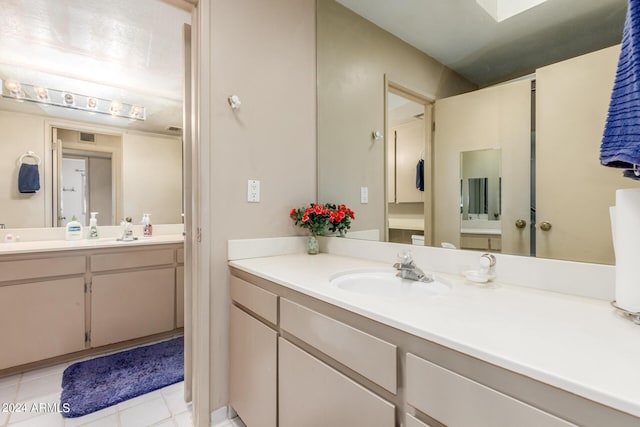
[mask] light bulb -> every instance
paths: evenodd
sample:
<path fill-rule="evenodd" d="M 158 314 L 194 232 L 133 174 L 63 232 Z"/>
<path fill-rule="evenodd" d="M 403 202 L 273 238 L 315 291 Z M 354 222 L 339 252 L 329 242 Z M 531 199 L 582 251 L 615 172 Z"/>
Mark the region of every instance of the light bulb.
<path fill-rule="evenodd" d="M 18 82 L 14 80 L 6 80 L 5 83 L 5 87 L 11 96 L 16 97 L 21 97 L 21 84 Z"/>
<path fill-rule="evenodd" d="M 87 108 L 91 110 L 96 110 L 98 105 L 98 101 L 97 99 L 93 97 L 89 97 L 88 99 L 87 97 Z"/>
<path fill-rule="evenodd" d="M 43 87 L 34 87 L 34 90 L 38 100 L 42 102 L 48 102 L 49 100 L 49 94 L 47 89 Z"/>
<path fill-rule="evenodd" d="M 116 101 L 112 101 L 111 105 L 109 110 L 112 115 L 119 115 L 121 112 L 122 108 L 122 104 Z"/>
<path fill-rule="evenodd" d="M 63 103 L 67 106 L 74 106 L 75 104 L 75 98 L 73 94 L 69 93 L 63 93 Z"/>

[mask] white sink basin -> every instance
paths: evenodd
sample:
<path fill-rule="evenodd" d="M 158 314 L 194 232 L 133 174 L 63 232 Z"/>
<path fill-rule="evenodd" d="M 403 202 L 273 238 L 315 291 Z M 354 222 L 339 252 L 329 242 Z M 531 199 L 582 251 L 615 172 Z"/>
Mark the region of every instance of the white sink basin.
<path fill-rule="evenodd" d="M 382 269 L 376 270 L 371 269 L 367 270 L 355 270 L 343 272 L 336 274 L 330 278 L 331 285 L 344 290 L 360 294 L 391 298 L 400 298 L 431 297 L 446 294 L 451 290 L 451 286 L 440 278 L 434 275 L 434 282 L 420 282 L 401 278 L 396 276 L 397 271 L 394 269 Z"/>

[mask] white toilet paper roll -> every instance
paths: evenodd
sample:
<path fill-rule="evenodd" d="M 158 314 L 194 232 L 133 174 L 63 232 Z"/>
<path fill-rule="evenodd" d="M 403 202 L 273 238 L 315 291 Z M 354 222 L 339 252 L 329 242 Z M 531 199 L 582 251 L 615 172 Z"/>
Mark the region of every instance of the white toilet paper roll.
<path fill-rule="evenodd" d="M 640 189 L 621 189 L 616 191 L 615 224 L 616 282 L 616 302 L 619 307 L 632 312 L 640 312 Z"/>

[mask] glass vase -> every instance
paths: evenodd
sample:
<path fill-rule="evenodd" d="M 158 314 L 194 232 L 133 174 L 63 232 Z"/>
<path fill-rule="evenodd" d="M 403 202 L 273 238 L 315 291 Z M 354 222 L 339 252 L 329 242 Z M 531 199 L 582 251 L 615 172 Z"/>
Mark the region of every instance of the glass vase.
<path fill-rule="evenodd" d="M 312 255 L 314 254 L 318 254 L 319 252 L 319 243 L 315 235 L 313 235 L 308 237 L 307 242 L 307 253 Z"/>

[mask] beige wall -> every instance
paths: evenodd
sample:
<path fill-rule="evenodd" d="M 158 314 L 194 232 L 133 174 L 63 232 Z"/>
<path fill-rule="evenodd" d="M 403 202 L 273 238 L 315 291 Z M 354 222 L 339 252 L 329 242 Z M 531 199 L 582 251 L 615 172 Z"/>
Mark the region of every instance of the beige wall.
<path fill-rule="evenodd" d="M 432 99 L 449 96 L 471 90 L 475 87 L 433 59 L 332 0 L 318 0 L 318 165 L 318 198 L 320 202 L 344 202 L 357 213 L 351 230 L 377 229 L 384 230 L 385 149 L 383 140 L 372 142 L 371 133 L 376 130 L 384 133 L 384 77 L 397 84 Z M 369 204 L 360 204 L 360 189 L 363 185 L 369 188 Z"/>
<path fill-rule="evenodd" d="M 211 128 L 211 140 L 200 141 L 210 149 L 210 194 L 210 205 L 203 208 L 211 214 L 204 220 L 210 222 L 210 230 L 203 230 L 203 234 L 211 236 L 211 262 L 210 269 L 211 291 L 211 410 L 228 404 L 229 277 L 226 248 L 228 239 L 281 236 L 301 234 L 288 217 L 291 208 L 314 201 L 316 197 L 316 111 L 315 0 L 274 0 L 266 1 L 244 0 L 230 1 L 212 0 L 210 16 L 210 50 L 200 57 L 211 55 L 212 80 L 203 83 L 201 96 L 209 99 L 211 110 L 206 126 Z M 261 180 L 261 203 L 247 203 L 247 179 Z M 231 110 L 226 97 L 237 94 L 243 103 L 238 111 Z"/>
<path fill-rule="evenodd" d="M 19 227 L 42 227 L 46 226 L 45 209 L 46 197 L 48 196 L 44 176 L 48 171 L 45 167 L 45 125 L 42 117 L 0 111 L 0 173 L 2 177 L 0 181 L 0 224 L 6 224 L 6 228 Z M 19 169 L 18 158 L 27 151 L 33 151 L 43 160 L 40 169 L 40 191 L 34 194 L 22 194 L 18 192 L 18 173 Z"/>
<path fill-rule="evenodd" d="M 177 137 L 165 137 L 161 135 L 142 134 L 137 133 L 123 135 L 123 161 L 122 165 L 123 183 L 123 215 L 132 217 L 135 224 L 142 219 L 143 213 L 150 213 L 152 223 L 163 224 L 182 224 L 182 139 Z"/>

